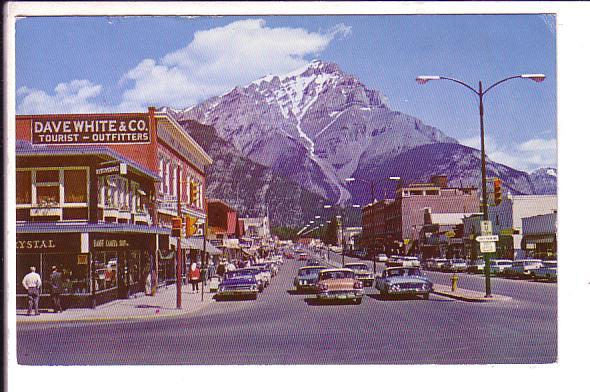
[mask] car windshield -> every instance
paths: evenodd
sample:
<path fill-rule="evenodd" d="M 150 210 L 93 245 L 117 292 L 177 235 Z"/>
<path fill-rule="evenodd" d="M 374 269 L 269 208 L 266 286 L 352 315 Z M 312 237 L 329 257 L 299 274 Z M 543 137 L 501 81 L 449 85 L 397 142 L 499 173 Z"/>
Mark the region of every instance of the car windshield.
<path fill-rule="evenodd" d="M 350 265 L 345 265 L 345 268 L 349 268 L 355 270 L 369 271 L 368 270 L 368 266 L 364 264 L 348 264 Z"/>
<path fill-rule="evenodd" d="M 304 268 L 306 269 L 301 269 L 298 274 L 299 276 L 308 275 L 314 275 L 319 273 L 323 268 Z"/>
<path fill-rule="evenodd" d="M 387 270 L 386 272 L 386 276 L 390 277 L 395 276 L 420 276 L 422 275 L 420 270 L 415 268 L 401 268 L 399 269 L 395 269 Z"/>
<path fill-rule="evenodd" d="M 245 271 L 231 271 L 225 273 L 225 279 L 242 279 L 253 278 L 252 273 Z"/>
<path fill-rule="evenodd" d="M 337 279 L 354 278 L 354 272 L 352 271 L 346 271 L 340 270 L 338 271 L 333 271 L 321 272 L 319 276 L 320 281 L 321 280 L 332 279 Z"/>

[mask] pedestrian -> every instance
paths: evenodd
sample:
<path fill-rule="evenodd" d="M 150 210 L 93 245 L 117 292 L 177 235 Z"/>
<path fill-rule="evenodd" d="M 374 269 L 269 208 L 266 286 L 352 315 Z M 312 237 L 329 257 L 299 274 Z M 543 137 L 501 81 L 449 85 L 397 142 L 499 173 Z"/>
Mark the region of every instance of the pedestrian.
<path fill-rule="evenodd" d="M 221 277 L 223 277 L 225 273 L 226 269 L 225 264 L 225 262 L 221 261 L 223 262 L 220 262 L 217 268 L 217 275 Z"/>
<path fill-rule="evenodd" d="M 234 271 L 236 270 L 236 266 L 231 262 L 227 265 L 226 270 L 229 271 Z"/>
<path fill-rule="evenodd" d="M 52 272 L 50 278 L 50 293 L 53 305 L 54 313 L 62 313 L 61 300 L 61 296 L 63 288 L 63 283 L 62 276 L 61 272 L 58 271 L 56 266 L 52 266 Z"/>
<path fill-rule="evenodd" d="M 27 316 L 30 316 L 34 307 L 35 315 L 39 315 L 39 310 L 38 306 L 39 300 L 40 290 L 42 283 L 41 278 L 39 274 L 35 272 L 36 270 L 34 266 L 30 266 L 30 271 L 23 279 L 22 283 L 28 294 L 28 309 Z"/>
<path fill-rule="evenodd" d="M 208 279 L 211 280 L 211 279 L 215 274 L 216 270 L 214 262 L 212 260 L 209 262 L 208 269 Z"/>
<path fill-rule="evenodd" d="M 200 270 L 198 267 L 196 262 L 193 262 L 191 265 L 189 278 L 192 285 L 192 291 L 196 291 L 197 294 L 198 292 L 198 285 L 200 278 Z"/>

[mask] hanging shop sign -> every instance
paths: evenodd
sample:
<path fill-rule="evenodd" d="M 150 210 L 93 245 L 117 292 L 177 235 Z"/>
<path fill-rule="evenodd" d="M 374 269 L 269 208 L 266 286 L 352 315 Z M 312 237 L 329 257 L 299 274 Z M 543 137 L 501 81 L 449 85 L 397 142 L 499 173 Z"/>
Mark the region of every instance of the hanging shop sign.
<path fill-rule="evenodd" d="M 37 116 L 31 120 L 31 129 L 32 145 L 69 145 L 92 144 L 146 144 L 151 142 L 149 128 L 149 116 L 142 114 L 125 115 L 117 114 L 102 114 L 90 116 L 63 115 L 55 116 Z"/>
<path fill-rule="evenodd" d="M 119 174 L 117 175 L 127 175 L 127 163 L 114 162 L 116 163 L 110 163 L 102 165 L 96 169 L 96 176 Z"/>

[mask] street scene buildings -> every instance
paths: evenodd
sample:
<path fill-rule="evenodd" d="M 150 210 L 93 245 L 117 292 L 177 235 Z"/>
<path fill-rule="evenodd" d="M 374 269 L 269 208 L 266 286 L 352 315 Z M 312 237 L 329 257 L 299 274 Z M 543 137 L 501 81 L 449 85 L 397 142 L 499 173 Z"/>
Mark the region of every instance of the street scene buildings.
<path fill-rule="evenodd" d="M 17 43 L 16 114 L 5 131 L 14 137 L 15 223 L 16 248 L 8 290 L 16 299 L 16 358 L 19 365 L 130 365 L 453 364 L 554 364 L 557 360 L 558 214 L 556 140 L 555 18 L 551 15 L 326 15 L 318 16 L 105 18 L 101 17 L 23 18 L 16 21 Z M 479 67 L 470 62 L 483 49 L 486 55 Z M 95 49 L 104 62 L 84 58 L 93 55 Z M 48 64 L 39 69 L 41 51 Z"/>

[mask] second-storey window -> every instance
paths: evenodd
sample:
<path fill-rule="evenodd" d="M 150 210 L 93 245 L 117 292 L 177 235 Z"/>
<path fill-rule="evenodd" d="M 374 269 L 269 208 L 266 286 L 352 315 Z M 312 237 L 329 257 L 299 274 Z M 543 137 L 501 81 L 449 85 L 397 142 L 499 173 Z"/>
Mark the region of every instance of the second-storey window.
<path fill-rule="evenodd" d="M 16 204 L 31 204 L 32 196 L 31 190 L 32 186 L 31 171 L 16 171 Z"/>
<path fill-rule="evenodd" d="M 87 190 L 87 174 L 86 170 L 64 170 L 64 195 L 65 203 L 86 203 L 88 199 Z"/>
<path fill-rule="evenodd" d="M 36 197 L 35 204 L 39 206 L 59 206 L 60 202 L 60 170 L 37 170 L 35 173 L 35 179 Z"/>

